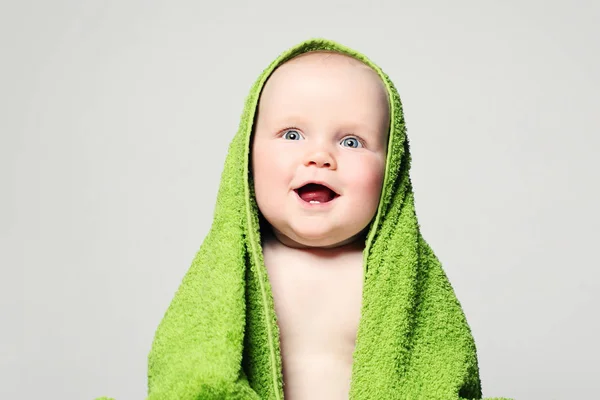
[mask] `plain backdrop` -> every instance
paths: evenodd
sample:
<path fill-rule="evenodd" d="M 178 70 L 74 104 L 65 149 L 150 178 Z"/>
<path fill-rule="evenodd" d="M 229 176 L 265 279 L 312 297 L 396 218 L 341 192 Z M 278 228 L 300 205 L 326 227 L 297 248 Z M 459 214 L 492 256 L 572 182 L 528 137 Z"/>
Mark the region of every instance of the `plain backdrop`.
<path fill-rule="evenodd" d="M 311 36 L 336 40 L 367 55 L 390 75 L 402 97 L 413 158 L 412 175 L 421 230 L 442 262 L 466 314 L 476 340 L 484 395 L 536 400 L 598 397 L 599 325 L 599 179 L 600 5 L 599 1 L 332 1 L 328 0 L 233 2 L 175 1 L 54 1 L 3 1 L 0 7 L 0 240 L 0 399 L 89 399 L 105 394 L 125 400 L 145 398 L 147 359 L 155 330 L 208 230 L 228 144 L 237 129 L 245 97 L 257 76 L 280 53 Z"/>

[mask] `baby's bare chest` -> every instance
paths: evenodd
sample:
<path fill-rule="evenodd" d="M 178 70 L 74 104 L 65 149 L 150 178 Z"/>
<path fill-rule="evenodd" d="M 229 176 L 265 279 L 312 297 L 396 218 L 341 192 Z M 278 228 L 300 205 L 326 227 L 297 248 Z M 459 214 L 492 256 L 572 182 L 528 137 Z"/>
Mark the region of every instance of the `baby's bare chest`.
<path fill-rule="evenodd" d="M 265 259 L 273 294 L 284 356 L 298 354 L 320 354 L 329 353 L 342 357 L 350 362 L 355 343 L 361 310 L 363 272 L 361 255 L 357 252 L 356 256 L 346 257 L 338 262 L 309 263 L 283 259 L 271 260 Z"/>
<path fill-rule="evenodd" d="M 269 252 L 265 253 L 265 263 L 269 275 L 280 334 L 285 399 L 294 400 L 343 400 L 348 398 L 350 387 L 354 349 L 361 312 L 363 277 L 362 255 L 360 250 L 330 259 L 319 260 L 303 257 L 287 257 L 281 253 Z"/>

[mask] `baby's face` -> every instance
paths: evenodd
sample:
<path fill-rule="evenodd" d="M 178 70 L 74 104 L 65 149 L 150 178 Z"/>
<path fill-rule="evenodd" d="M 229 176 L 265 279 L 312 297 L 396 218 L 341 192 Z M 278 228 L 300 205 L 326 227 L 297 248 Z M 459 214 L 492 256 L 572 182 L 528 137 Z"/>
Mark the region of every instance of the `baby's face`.
<path fill-rule="evenodd" d="M 373 218 L 377 209 L 384 175 L 389 124 L 389 108 L 386 91 L 378 75 L 362 63 L 338 54 L 309 54 L 291 60 L 278 68 L 270 77 L 263 90 L 259 104 L 252 147 L 252 168 L 257 204 L 279 241 L 291 247 L 333 247 L 348 243 L 356 239 Z M 306 185 L 311 182 L 321 185 Z"/>

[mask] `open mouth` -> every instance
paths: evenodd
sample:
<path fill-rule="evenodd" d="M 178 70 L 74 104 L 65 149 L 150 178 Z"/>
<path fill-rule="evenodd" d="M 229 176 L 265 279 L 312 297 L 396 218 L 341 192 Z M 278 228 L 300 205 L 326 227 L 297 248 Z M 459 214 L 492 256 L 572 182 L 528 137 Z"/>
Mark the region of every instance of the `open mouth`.
<path fill-rule="evenodd" d="M 315 183 L 309 183 L 305 185 L 294 190 L 302 200 L 308 203 L 312 204 L 316 204 L 327 203 L 339 196 L 335 191 L 324 185 Z"/>

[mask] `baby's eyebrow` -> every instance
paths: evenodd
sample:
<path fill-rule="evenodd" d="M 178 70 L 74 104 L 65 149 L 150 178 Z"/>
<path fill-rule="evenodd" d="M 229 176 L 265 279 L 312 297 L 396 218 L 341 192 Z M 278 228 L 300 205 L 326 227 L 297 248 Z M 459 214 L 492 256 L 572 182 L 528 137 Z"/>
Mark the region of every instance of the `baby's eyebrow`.
<path fill-rule="evenodd" d="M 332 131 L 347 131 L 347 133 L 373 134 L 374 135 L 378 134 L 378 127 L 369 127 L 363 123 L 358 121 L 354 121 L 350 122 L 338 123 Z M 278 129 L 283 129 L 291 127 L 304 128 L 312 124 L 305 118 L 298 116 L 290 116 L 288 117 L 278 118 L 275 120 L 271 121 L 272 125 Z"/>
<path fill-rule="evenodd" d="M 368 126 L 360 122 L 352 122 L 354 123 L 343 124 L 343 127 L 348 129 L 352 131 L 352 130 L 363 133 L 376 133 L 377 128 L 368 127 Z"/>
<path fill-rule="evenodd" d="M 306 118 L 303 118 L 299 116 L 293 115 L 289 116 L 279 117 L 277 119 L 273 121 L 274 126 L 279 126 L 283 127 L 288 126 L 293 126 L 306 125 Z"/>

